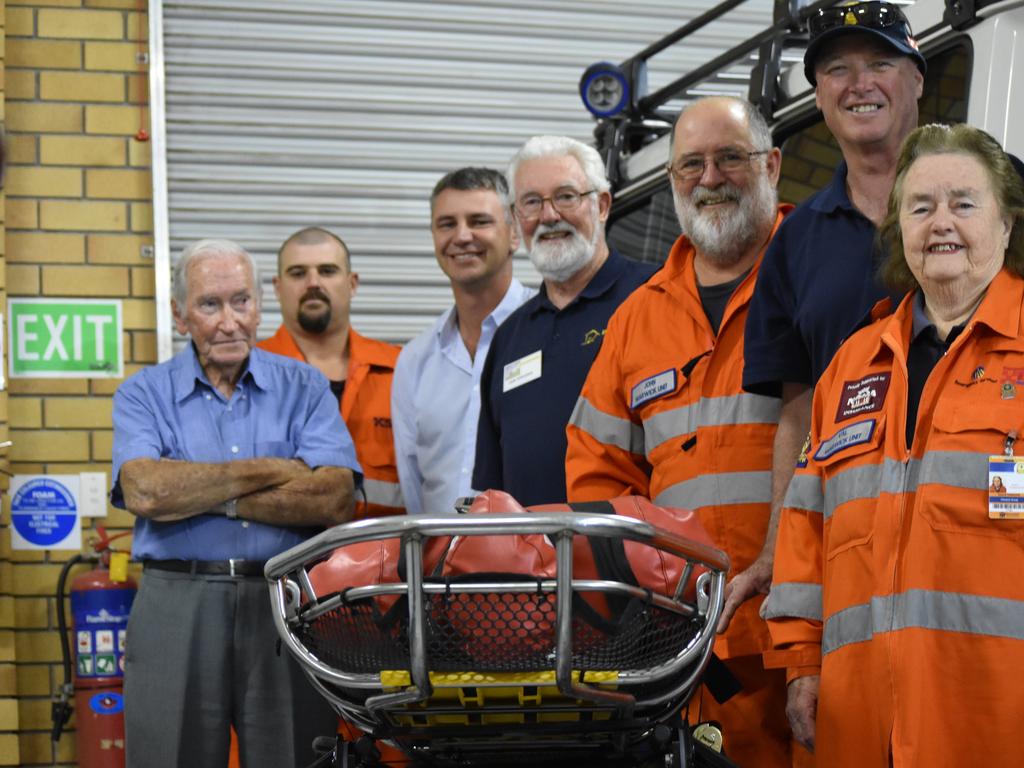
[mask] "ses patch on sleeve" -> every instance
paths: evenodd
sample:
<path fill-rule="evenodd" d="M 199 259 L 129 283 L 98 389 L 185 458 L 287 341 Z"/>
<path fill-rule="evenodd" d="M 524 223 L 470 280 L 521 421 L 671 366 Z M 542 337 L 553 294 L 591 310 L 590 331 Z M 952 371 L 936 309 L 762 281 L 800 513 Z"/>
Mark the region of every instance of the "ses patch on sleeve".
<path fill-rule="evenodd" d="M 675 391 L 677 384 L 677 374 L 674 367 L 643 380 L 632 387 L 631 392 L 630 408 L 635 409 L 641 405 Z"/>
<path fill-rule="evenodd" d="M 846 426 L 827 440 L 823 441 L 814 455 L 814 459 L 820 461 L 828 458 L 840 451 L 856 445 L 868 442 L 872 436 L 876 425 L 877 419 L 870 419 Z"/>
<path fill-rule="evenodd" d="M 811 436 L 809 432 L 805 438 L 805 439 L 797 459 L 796 466 L 798 468 L 803 468 L 807 466 L 808 461 L 808 457 L 807 455 L 811 445 Z"/>

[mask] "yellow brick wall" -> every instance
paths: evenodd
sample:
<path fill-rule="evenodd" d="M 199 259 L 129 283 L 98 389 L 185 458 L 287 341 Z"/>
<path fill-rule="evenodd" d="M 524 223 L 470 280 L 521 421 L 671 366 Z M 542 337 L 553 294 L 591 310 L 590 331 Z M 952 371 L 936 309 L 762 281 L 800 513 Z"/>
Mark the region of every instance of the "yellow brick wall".
<path fill-rule="evenodd" d="M 0 0 L 5 35 L 3 116 L 7 135 L 7 168 L 0 222 L 6 224 L 0 261 L 0 299 L 5 307 L 7 296 L 124 297 L 124 351 L 127 375 L 155 360 L 154 265 L 140 251 L 153 243 L 149 144 L 134 139 L 141 123 L 148 129 L 148 110 L 141 112 L 147 73 L 136 57 L 146 38 L 146 18 L 134 0 Z M 71 553 L 11 552 L 9 498 L 4 493 L 0 521 L 0 765 L 75 765 L 74 718 L 54 755 L 50 742 L 50 700 L 62 678 L 53 592 L 61 565 Z M 111 395 L 120 381 L 16 379 L 0 397 L 0 438 L 15 441 L 4 467 L 15 473 L 111 471 Z M 100 522 L 114 531 L 131 527 L 131 516 L 111 508 Z M 0 476 L 0 487 L 7 488 L 7 476 Z"/>

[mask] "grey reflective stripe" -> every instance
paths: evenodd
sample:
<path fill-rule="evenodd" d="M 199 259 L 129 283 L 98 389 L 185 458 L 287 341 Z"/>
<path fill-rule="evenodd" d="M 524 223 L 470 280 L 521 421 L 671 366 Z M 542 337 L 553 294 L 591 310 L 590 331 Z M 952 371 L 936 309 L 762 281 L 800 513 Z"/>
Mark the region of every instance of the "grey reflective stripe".
<path fill-rule="evenodd" d="M 766 619 L 779 618 L 800 618 L 820 621 L 822 617 L 822 588 L 820 584 L 794 582 L 773 584 L 768 597 L 761 609 L 762 617 Z"/>
<path fill-rule="evenodd" d="M 849 644 L 868 641 L 876 634 L 911 628 L 917 628 L 1024 640 L 1024 601 L 950 592 L 911 590 L 901 594 L 874 598 L 868 603 L 849 607 L 831 616 L 825 623 L 822 645 L 823 655 Z"/>
<path fill-rule="evenodd" d="M 947 451 L 933 451 L 927 453 L 921 461 L 921 468 L 918 483 L 921 485 L 933 483 L 967 489 L 988 490 L 988 453 L 955 452 Z"/>
<path fill-rule="evenodd" d="M 584 431 L 603 444 L 616 446 L 626 451 L 643 456 L 643 427 L 628 420 L 605 413 L 594 406 L 582 395 L 577 401 L 570 418 L 569 423 Z"/>
<path fill-rule="evenodd" d="M 778 422 L 781 400 L 777 398 L 743 393 L 724 397 L 705 398 L 693 404 L 653 414 L 643 422 L 645 435 L 645 452 L 649 457 L 652 450 L 667 440 L 678 438 L 693 433 L 699 428 L 743 424 L 774 424 Z"/>
<path fill-rule="evenodd" d="M 710 474 L 701 475 L 686 481 L 668 487 L 661 491 L 654 500 L 656 504 L 687 509 L 696 509 L 707 506 L 756 503 L 770 504 L 771 494 L 771 474 L 768 470 L 761 472 L 741 472 Z"/>
<path fill-rule="evenodd" d="M 874 499 L 881 493 L 900 493 L 916 491 L 920 485 L 937 484 L 967 489 L 982 490 L 987 489 L 988 465 L 988 453 L 933 451 L 928 453 L 921 459 L 914 459 L 905 464 L 892 459 L 885 459 L 882 464 L 857 467 L 846 470 L 836 474 L 827 481 L 825 492 L 826 518 L 838 506 L 859 499 Z"/>
<path fill-rule="evenodd" d="M 916 488 L 916 478 L 919 468 L 918 463 L 915 459 L 907 464 L 890 459 L 885 459 L 882 464 L 869 465 L 851 468 L 838 473 L 827 480 L 825 491 L 825 500 L 826 518 L 838 506 L 859 499 L 875 499 L 881 492 L 898 493 L 912 486 Z"/>
<path fill-rule="evenodd" d="M 824 511 L 824 499 L 821 488 L 821 479 L 816 475 L 795 474 L 791 479 L 785 496 L 784 507 L 820 513 Z"/>
<path fill-rule="evenodd" d="M 404 507 L 404 500 L 399 484 L 367 478 L 363 477 L 363 487 L 368 503 L 399 508 Z"/>

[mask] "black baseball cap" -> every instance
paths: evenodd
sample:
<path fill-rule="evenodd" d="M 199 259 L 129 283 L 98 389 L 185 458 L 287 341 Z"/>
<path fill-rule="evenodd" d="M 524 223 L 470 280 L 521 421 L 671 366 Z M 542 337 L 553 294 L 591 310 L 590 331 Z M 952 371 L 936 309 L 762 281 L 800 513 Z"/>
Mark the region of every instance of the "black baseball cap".
<path fill-rule="evenodd" d="M 927 66 L 924 58 L 919 51 L 908 21 L 899 6 L 884 1 L 872 1 L 855 3 L 819 9 L 807 19 L 810 40 L 804 56 L 804 70 L 806 78 L 812 85 L 816 85 L 814 64 L 823 46 L 841 36 L 856 33 L 870 36 L 887 44 L 900 53 L 913 59 L 923 76 L 926 72 Z"/>

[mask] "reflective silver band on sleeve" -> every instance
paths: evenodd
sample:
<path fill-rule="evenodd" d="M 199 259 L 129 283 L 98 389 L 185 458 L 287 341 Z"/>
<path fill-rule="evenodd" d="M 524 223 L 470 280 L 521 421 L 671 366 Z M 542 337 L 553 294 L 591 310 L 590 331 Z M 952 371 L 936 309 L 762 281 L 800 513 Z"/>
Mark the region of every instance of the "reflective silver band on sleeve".
<path fill-rule="evenodd" d="M 590 403 L 586 398 L 581 396 L 577 401 L 570 418 L 569 423 L 590 435 L 600 443 L 615 446 L 637 455 L 643 455 L 644 435 L 642 426 L 626 419 L 603 412 Z"/>
<path fill-rule="evenodd" d="M 783 618 L 798 618 L 821 621 L 822 615 L 822 588 L 821 584 L 791 582 L 786 583 L 773 584 L 768 597 L 761 609 L 762 617 L 766 619 Z"/>
<path fill-rule="evenodd" d="M 821 480 L 817 475 L 807 474 L 795 474 L 791 479 L 786 493 L 783 506 L 789 508 L 812 512 L 820 513 L 824 511 L 825 499 L 822 494 Z"/>

